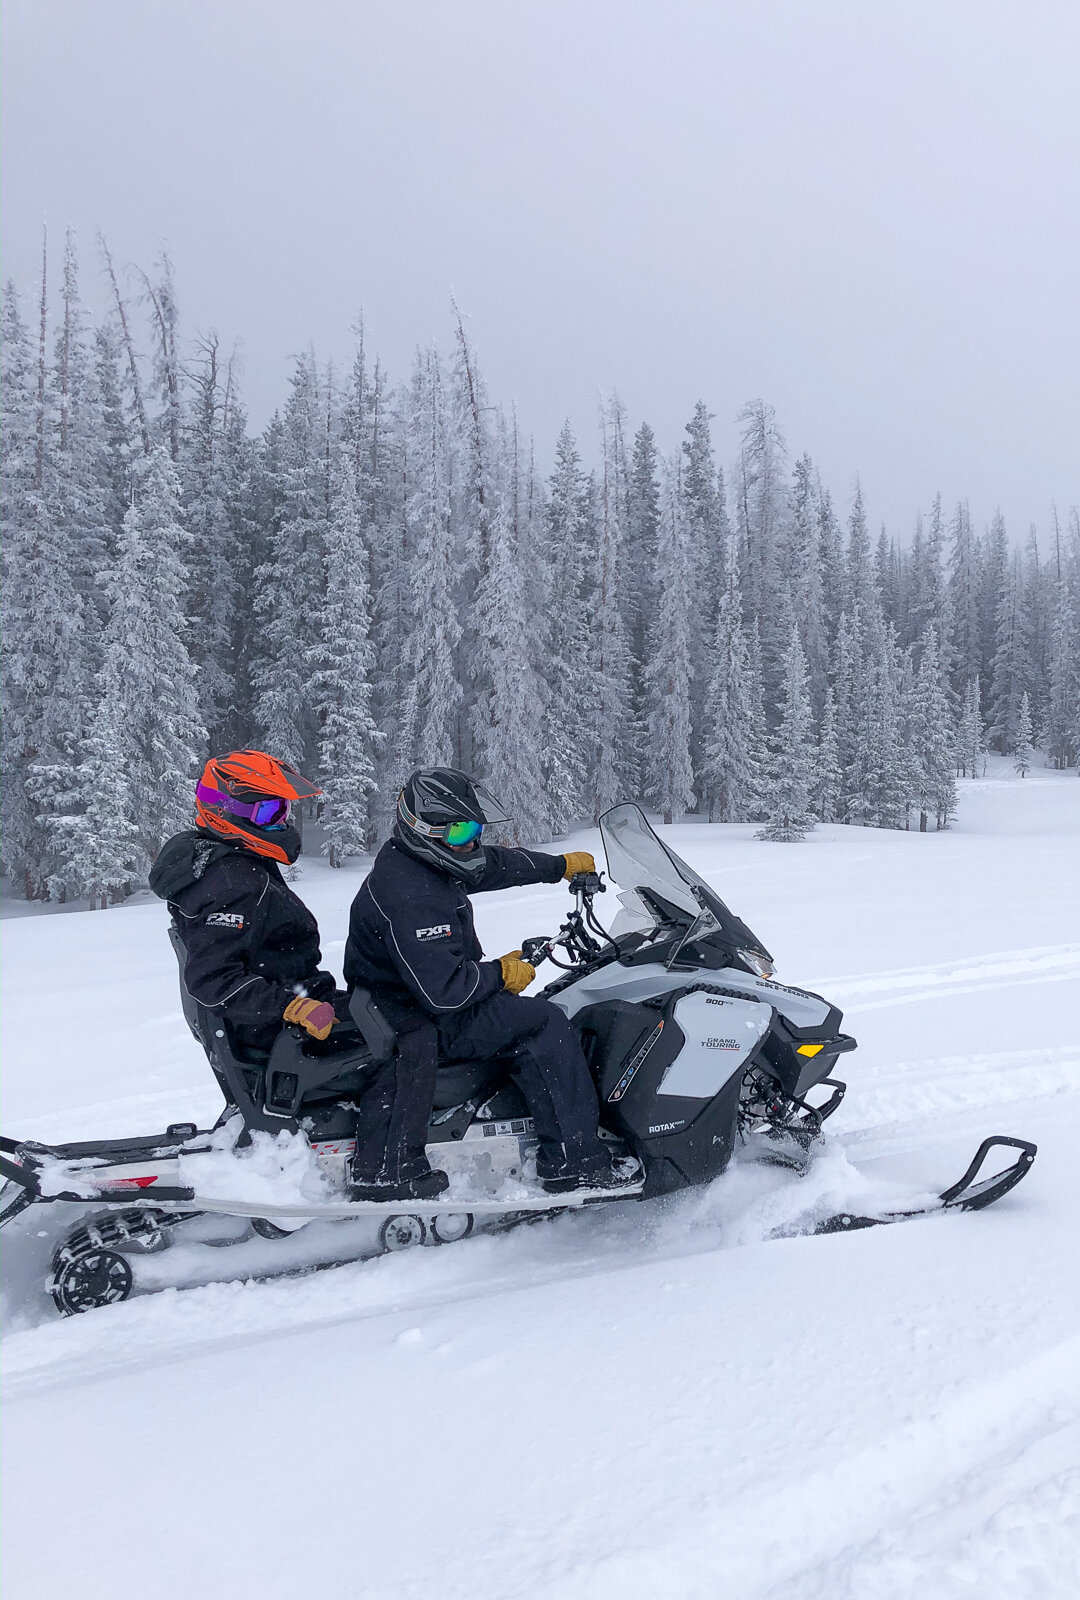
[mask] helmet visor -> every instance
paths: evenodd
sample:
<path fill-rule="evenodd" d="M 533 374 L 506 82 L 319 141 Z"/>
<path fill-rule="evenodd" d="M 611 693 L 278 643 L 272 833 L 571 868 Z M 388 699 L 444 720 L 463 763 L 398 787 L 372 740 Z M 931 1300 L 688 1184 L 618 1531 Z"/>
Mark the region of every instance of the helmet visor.
<path fill-rule="evenodd" d="M 486 824 L 494 824 L 508 821 L 509 817 L 506 811 L 485 786 L 479 783 L 473 783 L 474 792 L 479 803 L 482 815 L 482 821 Z"/>

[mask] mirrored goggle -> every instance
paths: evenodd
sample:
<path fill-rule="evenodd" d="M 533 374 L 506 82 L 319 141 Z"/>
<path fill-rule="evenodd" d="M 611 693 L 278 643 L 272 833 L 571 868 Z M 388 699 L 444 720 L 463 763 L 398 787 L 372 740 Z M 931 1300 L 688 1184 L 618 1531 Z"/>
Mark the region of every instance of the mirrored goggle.
<path fill-rule="evenodd" d="M 482 831 L 483 824 L 474 820 L 459 820 L 447 825 L 444 836 L 446 843 L 454 848 L 467 845 L 479 839 Z"/>
<path fill-rule="evenodd" d="M 221 791 L 199 783 L 196 793 L 198 800 L 205 804 L 222 810 L 229 814 L 251 822 L 257 827 L 266 827 L 286 822 L 290 813 L 290 801 L 280 798 L 274 798 L 249 802 L 239 801 Z"/>

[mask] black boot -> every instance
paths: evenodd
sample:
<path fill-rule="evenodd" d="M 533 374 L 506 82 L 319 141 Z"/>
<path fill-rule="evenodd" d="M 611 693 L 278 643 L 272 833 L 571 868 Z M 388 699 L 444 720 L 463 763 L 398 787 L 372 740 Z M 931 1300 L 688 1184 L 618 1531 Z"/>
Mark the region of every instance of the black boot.
<path fill-rule="evenodd" d="M 634 1156 L 615 1156 L 608 1165 L 599 1168 L 589 1167 L 552 1177 L 540 1178 L 541 1186 L 546 1193 L 556 1195 L 595 1190 L 612 1192 L 625 1191 L 636 1193 L 641 1185 L 643 1170 L 640 1162 Z"/>
<path fill-rule="evenodd" d="M 433 1200 L 446 1191 L 449 1185 L 449 1176 L 440 1169 L 430 1169 L 425 1173 L 421 1173 L 409 1178 L 398 1179 L 380 1178 L 373 1181 L 352 1181 L 347 1192 L 352 1201 L 388 1201 Z"/>

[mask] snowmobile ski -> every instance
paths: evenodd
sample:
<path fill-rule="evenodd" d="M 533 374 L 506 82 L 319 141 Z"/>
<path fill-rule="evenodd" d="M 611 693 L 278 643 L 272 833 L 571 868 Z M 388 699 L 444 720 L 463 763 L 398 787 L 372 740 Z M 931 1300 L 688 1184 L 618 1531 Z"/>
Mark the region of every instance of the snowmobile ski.
<path fill-rule="evenodd" d="M 925 1205 L 871 1216 L 848 1212 L 838 1213 L 819 1223 L 812 1232 L 817 1235 L 847 1232 L 908 1221 L 952 1211 L 976 1211 L 990 1206 L 1016 1186 L 1027 1173 L 1035 1159 L 1038 1147 L 1032 1142 L 1006 1136 L 991 1136 L 984 1139 L 964 1174 L 956 1183 L 940 1193 L 936 1200 Z M 1002 1146 L 1020 1151 L 1014 1161 L 1002 1171 L 977 1181 L 991 1151 Z"/>

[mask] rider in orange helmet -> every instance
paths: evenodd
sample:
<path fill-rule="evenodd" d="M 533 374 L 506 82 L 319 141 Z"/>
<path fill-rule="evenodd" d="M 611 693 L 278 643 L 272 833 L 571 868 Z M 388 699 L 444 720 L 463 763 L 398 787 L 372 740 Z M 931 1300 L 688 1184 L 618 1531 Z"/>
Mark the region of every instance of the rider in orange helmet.
<path fill-rule="evenodd" d="M 224 1016 L 243 1050 L 268 1050 L 285 1021 L 298 1023 L 317 1039 L 326 1039 L 335 1020 L 336 982 L 321 966 L 317 921 L 282 877 L 280 866 L 297 860 L 302 838 L 291 820 L 291 805 L 321 792 L 292 767 L 259 750 L 238 750 L 208 760 L 195 795 L 196 827 L 173 837 L 160 851 L 149 879 L 153 891 L 166 901 L 187 954 L 184 982 L 195 1000 Z"/>

